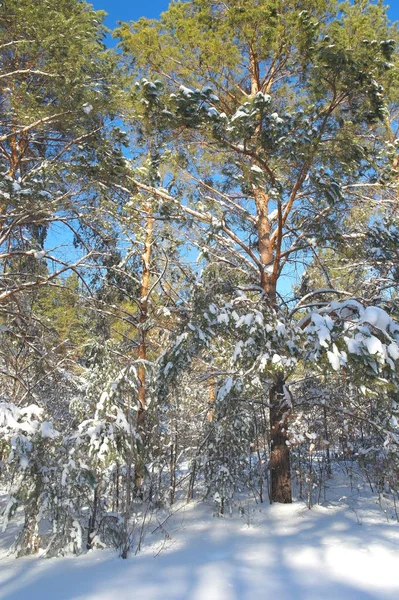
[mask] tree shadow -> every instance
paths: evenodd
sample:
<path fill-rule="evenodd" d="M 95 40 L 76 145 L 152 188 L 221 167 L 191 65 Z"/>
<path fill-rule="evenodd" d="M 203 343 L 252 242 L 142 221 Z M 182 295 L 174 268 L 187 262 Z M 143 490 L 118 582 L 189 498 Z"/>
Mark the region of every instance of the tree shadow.
<path fill-rule="evenodd" d="M 93 552 L 83 556 L 59 559 L 21 559 L 10 563 L 7 559 L 8 578 L 0 580 L 0 598 L 10 600 L 31 600 L 36 597 L 42 600 L 97 600 L 135 598 L 139 600 L 253 600 L 270 598 L 296 600 L 371 600 L 397 598 L 399 593 L 399 576 L 396 585 L 393 579 L 388 582 L 382 577 L 378 588 L 378 564 L 373 567 L 374 555 L 380 551 L 393 562 L 398 546 L 398 535 L 392 535 L 392 525 L 379 523 L 359 525 L 345 509 L 318 509 L 310 511 L 300 505 L 296 508 L 281 506 L 265 507 L 254 513 L 254 523 L 249 529 L 239 517 L 211 518 L 208 507 L 187 508 L 180 529 L 172 534 L 177 542 L 155 558 L 148 551 L 123 561 L 109 551 Z M 174 526 L 179 527 L 177 518 Z"/>

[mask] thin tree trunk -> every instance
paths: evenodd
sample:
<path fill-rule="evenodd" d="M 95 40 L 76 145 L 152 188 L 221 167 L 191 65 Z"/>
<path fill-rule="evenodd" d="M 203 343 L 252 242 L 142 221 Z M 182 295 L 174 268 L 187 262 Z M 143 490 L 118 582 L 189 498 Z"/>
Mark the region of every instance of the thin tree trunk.
<path fill-rule="evenodd" d="M 209 380 L 209 401 L 208 420 L 209 422 L 213 422 L 214 418 L 214 414 L 215 408 L 214 408 L 216 396 L 215 385 L 215 381 L 213 376 L 211 376 Z"/>
<path fill-rule="evenodd" d="M 325 405 L 323 408 L 324 434 L 326 443 L 326 451 L 327 471 L 327 475 L 329 478 L 332 474 L 331 459 L 330 453 L 329 434 L 328 429 L 327 410 Z"/>
<path fill-rule="evenodd" d="M 194 488 L 196 476 L 197 460 L 195 457 L 191 465 L 191 472 L 190 474 L 188 487 L 186 501 L 189 502 L 193 499 L 194 495 Z"/>
<path fill-rule="evenodd" d="M 258 422 L 255 413 L 254 418 L 255 440 L 255 447 L 257 455 L 258 461 L 258 465 L 259 487 L 259 491 L 260 503 L 263 503 L 263 465 L 261 453 L 260 448 L 260 434 L 258 426 Z"/>
<path fill-rule="evenodd" d="M 117 463 L 113 474 L 114 484 L 114 491 L 112 503 L 112 511 L 114 512 L 119 510 L 119 481 L 120 473 L 119 464 Z"/>
<path fill-rule="evenodd" d="M 176 477 L 177 455 L 178 448 L 177 447 L 177 425 L 176 412 L 175 408 L 173 404 L 173 397 L 171 393 L 170 398 L 170 496 L 169 494 L 170 506 L 174 503 L 175 498 L 176 486 Z"/>
<path fill-rule="evenodd" d="M 312 453 L 313 452 L 309 451 L 309 463 L 308 468 L 309 466 L 308 477 L 308 508 L 311 509 L 313 505 L 313 470 L 312 457 Z"/>
<path fill-rule="evenodd" d="M 138 405 L 137 425 L 138 431 L 143 438 L 144 429 L 143 424 L 145 416 L 146 404 L 146 369 L 144 363 L 147 359 L 147 340 L 146 323 L 148 318 L 150 283 L 150 277 L 151 273 L 150 269 L 153 234 L 154 220 L 149 209 L 147 209 L 147 217 L 144 250 L 142 257 L 142 274 L 140 296 L 140 341 L 138 349 L 138 357 L 140 361 L 138 368 L 138 377 L 139 381 L 138 394 Z M 141 488 L 144 475 L 144 467 L 143 462 L 139 456 L 135 466 L 135 492 L 137 493 Z"/>
<path fill-rule="evenodd" d="M 94 487 L 93 503 L 93 507 L 91 515 L 89 519 L 88 529 L 87 546 L 86 546 L 88 550 L 92 549 L 93 535 L 95 531 L 95 527 L 97 518 L 98 500 L 98 484 Z"/>
<path fill-rule="evenodd" d="M 302 500 L 303 496 L 303 482 L 302 465 L 302 461 L 300 449 L 300 445 L 298 448 L 298 471 L 299 491 L 299 496 Z"/>

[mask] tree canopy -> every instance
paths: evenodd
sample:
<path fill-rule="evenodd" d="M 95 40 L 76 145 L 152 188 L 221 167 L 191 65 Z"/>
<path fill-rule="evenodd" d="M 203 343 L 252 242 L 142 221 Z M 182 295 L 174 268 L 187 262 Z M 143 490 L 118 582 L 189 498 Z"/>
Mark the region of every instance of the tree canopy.
<path fill-rule="evenodd" d="M 118 24 L 116 52 L 104 46 L 103 13 L 78 0 L 5 1 L 0 8 L 0 257 L 0 374 L 3 386 L 0 402 L 2 478 L 9 491 L 5 521 L 22 505 L 26 521 L 15 546 L 19 553 L 36 553 L 44 540 L 51 554 L 115 544 L 124 558 L 132 547 L 132 523 L 152 507 L 173 503 L 178 496 L 212 498 L 217 514 L 225 514 L 247 492 L 261 501 L 289 503 L 298 495 L 312 505 L 315 485 L 323 486 L 332 473 L 334 460 L 355 461 L 374 485 L 398 498 L 398 407 L 399 325 L 397 321 L 398 160 L 397 151 L 398 28 L 388 20 L 384 2 L 308 0 L 193 0 L 172 3 L 159 19 Z"/>

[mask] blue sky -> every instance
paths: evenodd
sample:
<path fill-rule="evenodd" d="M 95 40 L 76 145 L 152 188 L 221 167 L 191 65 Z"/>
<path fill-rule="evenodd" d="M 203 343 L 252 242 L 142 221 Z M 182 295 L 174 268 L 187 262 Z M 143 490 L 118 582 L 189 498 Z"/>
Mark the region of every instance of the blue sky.
<path fill-rule="evenodd" d="M 169 0 L 87 0 L 93 5 L 95 9 L 100 9 L 105 10 L 108 14 L 106 21 L 106 25 L 111 28 L 115 27 L 117 21 L 127 21 L 136 20 L 141 17 L 156 18 L 164 11 L 168 8 Z"/>
<path fill-rule="evenodd" d="M 160 13 L 166 10 L 169 4 L 169 0 L 89 0 L 92 5 L 97 9 L 104 9 L 108 14 L 106 21 L 107 27 L 114 28 L 118 20 L 125 21 L 136 20 L 144 16 L 150 18 L 154 18 L 158 17 Z M 390 5 L 389 14 L 391 20 L 399 20 L 399 4 L 398 0 L 393 0 L 385 3 Z"/>

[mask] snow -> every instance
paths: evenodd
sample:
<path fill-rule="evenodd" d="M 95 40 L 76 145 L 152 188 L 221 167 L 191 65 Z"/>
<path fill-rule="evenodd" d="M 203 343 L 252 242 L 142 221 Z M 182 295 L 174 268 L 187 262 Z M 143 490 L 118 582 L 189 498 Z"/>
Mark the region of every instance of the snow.
<path fill-rule="evenodd" d="M 276 122 L 278 124 L 279 124 L 283 123 L 283 119 L 279 117 L 278 113 L 272 113 L 270 116 L 270 118 Z"/>
<path fill-rule="evenodd" d="M 336 353 L 329 351 L 327 351 L 327 356 L 329 361 L 331 365 L 334 370 L 339 371 L 340 367 L 340 362 L 339 357 Z"/>
<path fill-rule="evenodd" d="M 357 301 L 353 299 L 349 299 L 343 302 L 334 301 L 330 303 L 330 310 L 331 312 L 335 311 L 342 319 L 351 318 L 360 314 L 364 313 L 364 307 Z"/>
<path fill-rule="evenodd" d="M 36 404 L 32 404 L 30 405 L 19 409 L 20 414 L 26 416 L 30 418 L 33 416 L 39 417 L 43 414 L 43 409 L 37 405 Z"/>
<path fill-rule="evenodd" d="M 210 107 L 207 109 L 207 113 L 209 117 L 217 117 L 219 116 L 219 112 L 213 107 Z"/>
<path fill-rule="evenodd" d="M 34 434 L 39 425 L 38 421 L 32 419 L 32 416 L 40 416 L 42 409 L 35 405 L 34 404 L 21 409 L 10 403 L 0 402 L 0 434 L 10 434 L 12 430 L 17 433 L 22 432 Z"/>
<path fill-rule="evenodd" d="M 361 354 L 359 341 L 355 340 L 357 339 L 349 338 L 345 337 L 344 339 L 346 343 L 348 350 L 349 353 L 357 355 Z"/>
<path fill-rule="evenodd" d="M 184 96 L 188 97 L 188 98 L 192 96 L 194 92 L 190 89 L 183 85 L 182 84 L 179 88 L 179 90 Z"/>
<path fill-rule="evenodd" d="M 262 266 L 265 273 L 270 275 L 273 274 L 274 268 L 274 263 L 271 263 L 267 265 Z"/>
<path fill-rule="evenodd" d="M 245 326 L 250 327 L 252 324 L 254 320 L 254 316 L 251 312 L 247 314 L 243 315 L 237 320 L 236 325 L 237 329 L 239 327 Z"/>
<path fill-rule="evenodd" d="M 374 354 L 379 354 L 383 356 L 384 352 L 383 347 L 381 341 L 377 338 L 375 336 L 371 335 L 371 336 L 366 338 L 365 341 L 368 352 L 373 355 Z"/>
<path fill-rule="evenodd" d="M 32 255 L 35 259 L 39 260 L 46 256 L 47 253 L 46 250 L 39 250 L 41 251 L 33 250 L 33 249 L 26 252 L 27 255 Z"/>
<path fill-rule="evenodd" d="M 392 342 L 387 348 L 389 354 L 392 358 L 394 360 L 398 360 L 399 358 L 399 347 L 397 343 L 396 342 Z"/>
<path fill-rule="evenodd" d="M 237 361 L 237 359 L 241 356 L 242 352 L 242 349 L 244 344 L 242 340 L 241 340 L 239 341 L 238 341 L 235 347 L 235 348 L 232 360 L 233 363 Z"/>
<path fill-rule="evenodd" d="M 276 329 L 277 334 L 283 337 L 286 335 L 286 328 L 285 324 L 281 322 L 277 322 L 276 326 L 275 330 Z"/>
<path fill-rule="evenodd" d="M 173 367 L 173 363 L 169 361 L 165 367 L 164 370 L 164 375 L 167 376 L 169 372 Z"/>
<path fill-rule="evenodd" d="M 219 389 L 217 395 L 218 400 L 223 400 L 225 396 L 229 394 L 233 386 L 233 381 L 232 377 L 228 377 L 223 384 Z"/>
<path fill-rule="evenodd" d="M 52 423 L 48 422 L 49 421 L 44 421 L 41 425 L 41 436 L 44 438 L 54 438 L 58 437 L 59 433 L 59 432 L 54 429 Z"/>
<path fill-rule="evenodd" d="M 93 107 L 90 103 L 86 103 L 82 105 L 82 108 L 85 114 L 88 115 L 92 112 L 93 108 Z"/>
<path fill-rule="evenodd" d="M 378 307 L 374 306 L 368 306 L 364 311 L 360 319 L 360 321 L 367 323 L 382 330 L 383 331 L 387 331 L 392 322 L 391 317 L 382 309 Z"/>
<path fill-rule="evenodd" d="M 20 466 L 22 470 L 24 470 L 28 468 L 29 464 L 29 460 L 27 456 L 26 455 L 22 455 L 20 458 Z"/>
<path fill-rule="evenodd" d="M 347 362 L 347 356 L 345 352 L 344 351 L 340 352 L 337 347 L 335 343 L 332 346 L 332 351 L 327 351 L 327 356 L 329 361 L 331 365 L 334 370 L 339 371 L 341 365 L 345 365 Z"/>
<path fill-rule="evenodd" d="M 211 505 L 192 503 L 175 507 L 174 513 L 164 526 L 171 539 L 163 538 L 159 530 L 153 535 L 151 526 L 147 532 L 143 551 L 122 561 L 113 550 L 96 550 L 79 557 L 48 559 L 29 558 L 17 559 L 3 555 L 0 561 L 0 599 L 5 600 L 127 600 L 134 597 L 140 600 L 262 600 L 275 598 L 281 600 L 397 600 L 399 592 L 398 558 L 399 526 L 372 500 L 356 489 L 340 488 L 329 504 L 308 509 L 302 501 L 289 505 L 262 505 L 244 501 L 241 510 L 223 518 L 213 517 Z"/>
<path fill-rule="evenodd" d="M 313 313 L 311 316 L 311 320 L 313 328 L 318 337 L 321 346 L 328 347 L 328 343 L 331 339 L 330 330 L 332 329 L 333 323 L 329 316 L 323 316 L 317 313 Z"/>
<path fill-rule="evenodd" d="M 309 332 L 316 335 L 320 346 L 327 349 L 327 358 L 334 371 L 338 371 L 342 365 L 346 365 L 348 358 L 344 351 L 339 352 L 334 344 L 331 350 L 330 345 L 333 339 L 338 339 L 335 324 L 336 317 L 343 320 L 343 330 L 346 334 L 343 338 L 349 354 L 353 355 L 375 357 L 375 361 L 371 366 L 376 373 L 379 365 L 387 364 L 391 369 L 395 371 L 395 361 L 399 359 L 399 328 L 388 313 L 379 307 L 371 306 L 365 308 L 355 300 L 351 299 L 343 302 L 334 302 L 317 312 L 311 314 L 308 327 Z M 309 320 L 308 315 L 305 320 Z"/>
<path fill-rule="evenodd" d="M 247 112 L 244 112 L 240 107 L 231 118 L 230 121 L 233 122 L 238 119 L 244 118 L 248 118 L 248 116 L 249 116 Z"/>
<path fill-rule="evenodd" d="M 266 103 L 270 103 L 271 101 L 271 97 L 269 94 L 261 93 L 263 92 L 259 92 L 256 94 L 256 98 L 261 100 Z"/>

